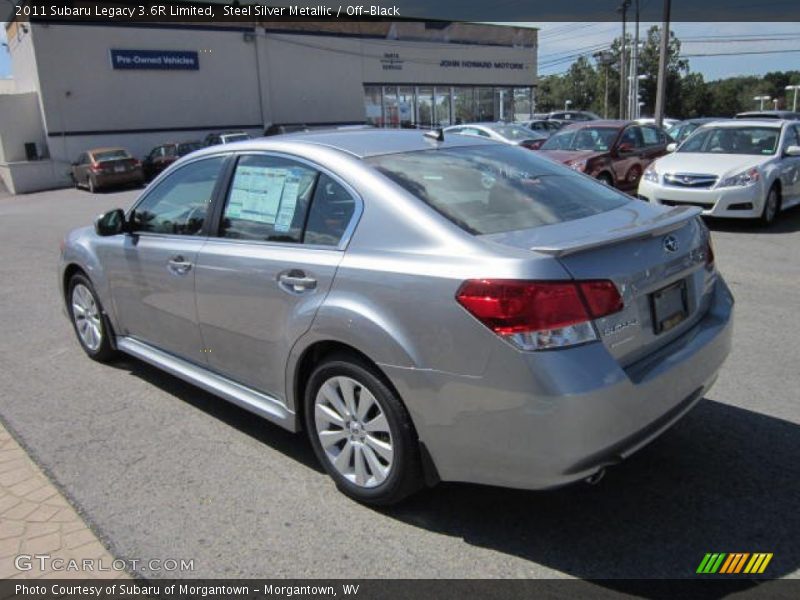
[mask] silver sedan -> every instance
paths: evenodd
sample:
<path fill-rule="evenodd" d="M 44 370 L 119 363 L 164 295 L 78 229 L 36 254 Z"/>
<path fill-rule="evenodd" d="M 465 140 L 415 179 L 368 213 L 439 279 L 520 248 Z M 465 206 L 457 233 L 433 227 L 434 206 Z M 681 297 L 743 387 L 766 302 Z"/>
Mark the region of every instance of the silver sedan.
<path fill-rule="evenodd" d="M 444 479 L 540 490 L 582 480 L 597 481 L 605 470 L 655 438 L 695 406 L 712 385 L 731 346 L 732 296 L 715 266 L 709 233 L 693 207 L 668 208 L 640 202 L 521 148 L 468 136 L 377 130 L 299 134 L 213 147 L 186 156 L 162 173 L 127 211 L 113 210 L 66 236 L 61 257 L 59 281 L 66 308 L 84 352 L 97 361 L 109 361 L 124 353 L 152 364 L 292 431 L 305 430 L 322 465 L 343 492 L 364 503 L 383 504 L 399 501 L 422 486 Z"/>

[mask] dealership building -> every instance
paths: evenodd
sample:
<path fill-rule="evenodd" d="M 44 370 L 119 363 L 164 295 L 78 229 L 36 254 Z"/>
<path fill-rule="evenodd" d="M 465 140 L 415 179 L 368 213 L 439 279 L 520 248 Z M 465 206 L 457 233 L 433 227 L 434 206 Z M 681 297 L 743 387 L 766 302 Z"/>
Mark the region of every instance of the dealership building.
<path fill-rule="evenodd" d="M 535 105 L 537 41 L 536 29 L 467 23 L 398 21 L 183 24 L 121 24 L 31 21 L 7 23 L 6 32 L 14 82 L 0 89 L 0 174 L 10 191 L 19 193 L 69 185 L 69 166 L 81 152 L 94 147 L 124 146 L 140 159 L 158 144 L 202 139 L 210 132 L 241 130 L 260 136 L 269 125 L 335 126 L 362 123 L 383 127 L 432 127 L 472 121 L 510 120 L 530 117 Z"/>

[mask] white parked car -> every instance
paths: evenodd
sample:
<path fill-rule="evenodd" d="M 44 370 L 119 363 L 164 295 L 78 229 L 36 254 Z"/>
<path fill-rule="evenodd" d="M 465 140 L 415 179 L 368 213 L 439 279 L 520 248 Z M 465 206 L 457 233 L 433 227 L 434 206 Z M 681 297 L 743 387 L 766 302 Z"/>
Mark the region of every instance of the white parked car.
<path fill-rule="evenodd" d="M 781 211 L 800 203 L 800 121 L 737 120 L 712 122 L 699 128 L 672 153 L 652 163 L 645 172 L 639 185 L 638 194 L 641 199 L 664 205 L 692 205 L 702 208 L 704 215 L 716 217 L 755 218 L 768 225 L 772 223 Z"/>
<path fill-rule="evenodd" d="M 682 121 L 679 119 L 665 118 L 663 120 L 663 127 L 665 130 L 675 126 Z M 636 123 L 641 124 L 656 124 L 656 118 L 640 118 L 636 120 Z"/>

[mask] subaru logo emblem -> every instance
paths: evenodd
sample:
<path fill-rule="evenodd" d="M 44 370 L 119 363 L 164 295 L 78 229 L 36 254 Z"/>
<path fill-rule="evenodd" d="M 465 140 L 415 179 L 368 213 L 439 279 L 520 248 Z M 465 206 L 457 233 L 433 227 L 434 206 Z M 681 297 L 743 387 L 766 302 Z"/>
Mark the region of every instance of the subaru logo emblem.
<path fill-rule="evenodd" d="M 677 251 L 679 246 L 677 238 L 673 235 L 669 235 L 664 238 L 663 243 L 664 249 L 668 252 L 673 253 Z"/>

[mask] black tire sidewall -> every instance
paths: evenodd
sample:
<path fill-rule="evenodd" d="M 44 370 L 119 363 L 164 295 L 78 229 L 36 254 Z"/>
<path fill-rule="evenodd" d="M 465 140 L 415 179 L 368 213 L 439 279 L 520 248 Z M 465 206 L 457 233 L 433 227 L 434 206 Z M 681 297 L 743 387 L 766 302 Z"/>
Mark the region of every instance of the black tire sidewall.
<path fill-rule="evenodd" d="M 777 220 L 780 214 L 781 206 L 780 195 L 776 186 L 774 184 L 769 190 L 765 199 L 764 206 L 761 216 L 759 220 L 762 226 L 768 227 L 774 224 Z M 776 201 L 775 213 L 772 219 L 768 220 L 767 216 L 768 212 L 768 207 L 770 198 L 774 193 Z"/>
<path fill-rule="evenodd" d="M 374 373 L 372 368 L 355 358 L 335 357 L 320 364 L 313 372 L 308 381 L 304 401 L 305 426 L 314 451 L 323 467 L 343 493 L 363 503 L 381 505 L 396 503 L 420 487 L 421 477 L 418 442 L 407 412 L 401 401 L 379 376 Z M 330 462 L 317 438 L 314 410 L 316 394 L 323 383 L 334 376 L 350 377 L 369 389 L 385 414 L 391 432 L 394 453 L 392 469 L 386 480 L 375 488 L 363 488 L 355 485 L 342 476 Z"/>
<path fill-rule="evenodd" d="M 75 274 L 70 280 L 68 286 L 66 300 L 67 309 L 71 323 L 79 344 L 86 354 L 91 358 L 101 362 L 105 362 L 113 358 L 117 354 L 111 344 L 111 328 L 109 324 L 102 305 L 89 279 L 84 274 Z M 74 289 L 78 284 L 84 285 L 92 295 L 97 306 L 101 317 L 101 334 L 102 338 L 101 343 L 98 349 L 93 351 L 85 345 L 78 331 L 73 314 L 72 303 L 72 297 Z"/>

